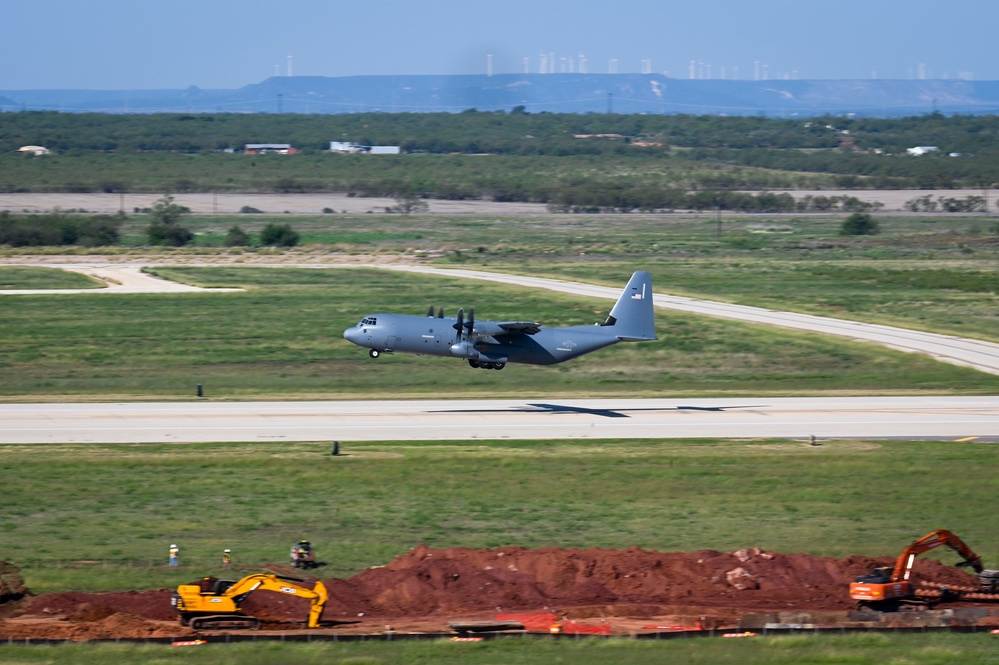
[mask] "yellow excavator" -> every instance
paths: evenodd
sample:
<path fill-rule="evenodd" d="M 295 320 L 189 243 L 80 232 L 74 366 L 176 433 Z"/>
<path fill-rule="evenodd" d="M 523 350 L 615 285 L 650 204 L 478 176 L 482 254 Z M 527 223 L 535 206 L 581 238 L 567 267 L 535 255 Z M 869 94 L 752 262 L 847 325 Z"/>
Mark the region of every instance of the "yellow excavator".
<path fill-rule="evenodd" d="M 319 628 L 321 615 L 328 598 L 327 590 L 321 581 L 316 581 L 311 589 L 298 584 L 307 580 L 268 574 L 253 574 L 236 581 L 207 577 L 195 583 L 179 586 L 172 597 L 172 604 L 179 613 L 179 622 L 196 630 L 225 628 L 244 629 L 258 629 L 261 620 L 243 613 L 240 608 L 241 603 L 254 591 L 264 590 L 296 596 L 310 601 L 307 628 Z"/>

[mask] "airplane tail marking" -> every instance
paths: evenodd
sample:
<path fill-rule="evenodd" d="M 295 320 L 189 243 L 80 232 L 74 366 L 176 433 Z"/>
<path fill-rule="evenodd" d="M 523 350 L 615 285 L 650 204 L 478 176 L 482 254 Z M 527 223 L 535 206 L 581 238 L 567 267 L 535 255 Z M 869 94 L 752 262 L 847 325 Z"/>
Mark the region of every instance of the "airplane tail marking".
<path fill-rule="evenodd" d="M 612 328 L 616 336 L 622 341 L 656 340 L 652 296 L 651 275 L 645 271 L 635 271 L 603 325 Z"/>

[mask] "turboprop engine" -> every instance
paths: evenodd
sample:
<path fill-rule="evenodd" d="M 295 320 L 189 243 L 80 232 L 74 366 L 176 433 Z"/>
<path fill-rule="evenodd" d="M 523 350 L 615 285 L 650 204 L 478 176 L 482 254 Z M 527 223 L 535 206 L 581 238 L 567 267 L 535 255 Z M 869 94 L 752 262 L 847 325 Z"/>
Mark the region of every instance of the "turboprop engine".
<path fill-rule="evenodd" d="M 450 347 L 450 353 L 455 356 L 470 359 L 477 359 L 481 357 L 481 353 L 475 348 L 475 343 L 468 341 L 462 341 L 454 344 Z"/>

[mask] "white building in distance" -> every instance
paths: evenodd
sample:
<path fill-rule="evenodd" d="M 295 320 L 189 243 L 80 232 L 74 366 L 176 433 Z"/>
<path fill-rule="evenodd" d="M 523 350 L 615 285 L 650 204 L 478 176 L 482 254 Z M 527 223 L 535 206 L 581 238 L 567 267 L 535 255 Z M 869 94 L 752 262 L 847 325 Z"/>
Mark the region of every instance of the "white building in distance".
<path fill-rule="evenodd" d="M 400 154 L 401 150 L 399 146 L 365 146 L 353 142 L 331 141 L 329 151 L 333 153 L 348 154 Z"/>

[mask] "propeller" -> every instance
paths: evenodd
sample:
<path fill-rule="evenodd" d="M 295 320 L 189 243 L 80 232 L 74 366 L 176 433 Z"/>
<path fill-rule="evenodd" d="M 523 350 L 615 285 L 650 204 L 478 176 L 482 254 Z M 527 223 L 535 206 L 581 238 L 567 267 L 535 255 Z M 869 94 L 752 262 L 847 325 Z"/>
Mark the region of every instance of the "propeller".
<path fill-rule="evenodd" d="M 441 309 L 440 307 L 437 314 L 437 318 L 443 319 L 444 317 L 444 311 L 442 306 Z"/>
<path fill-rule="evenodd" d="M 434 309 L 432 305 L 431 305 L 428 310 L 427 315 L 429 317 L 434 317 Z"/>
<path fill-rule="evenodd" d="M 466 336 L 471 336 L 474 330 L 474 308 L 470 308 L 467 322 L 464 324 L 467 331 Z"/>
<path fill-rule="evenodd" d="M 463 322 L 464 318 L 464 312 L 462 308 L 459 308 L 457 315 L 457 320 L 453 327 L 458 333 L 458 340 L 460 341 L 462 335 L 462 331 L 464 326 Z"/>

